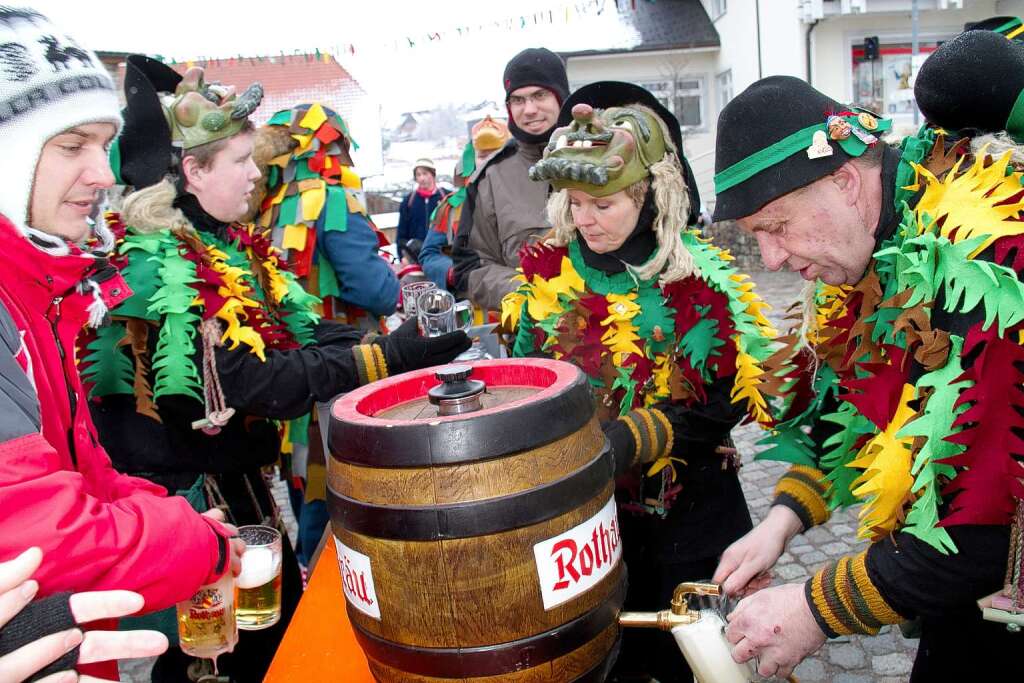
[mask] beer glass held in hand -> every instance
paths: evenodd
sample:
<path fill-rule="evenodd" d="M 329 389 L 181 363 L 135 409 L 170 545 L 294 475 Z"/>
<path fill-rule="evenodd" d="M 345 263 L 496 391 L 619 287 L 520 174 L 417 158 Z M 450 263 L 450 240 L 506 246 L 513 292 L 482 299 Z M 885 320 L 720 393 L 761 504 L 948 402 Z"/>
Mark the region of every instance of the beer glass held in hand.
<path fill-rule="evenodd" d="M 241 574 L 236 578 L 237 593 L 236 616 L 239 630 L 260 630 L 271 626 L 279 621 L 281 614 L 282 558 L 282 538 L 279 531 L 271 527 L 256 525 L 239 527 L 239 535 L 246 544 L 246 549 L 242 557 Z"/>
<path fill-rule="evenodd" d="M 215 659 L 218 655 L 232 651 L 238 639 L 235 611 L 235 589 L 230 570 L 218 582 L 204 586 L 190 599 L 177 603 L 177 616 L 180 645 L 183 652 L 194 657 Z"/>

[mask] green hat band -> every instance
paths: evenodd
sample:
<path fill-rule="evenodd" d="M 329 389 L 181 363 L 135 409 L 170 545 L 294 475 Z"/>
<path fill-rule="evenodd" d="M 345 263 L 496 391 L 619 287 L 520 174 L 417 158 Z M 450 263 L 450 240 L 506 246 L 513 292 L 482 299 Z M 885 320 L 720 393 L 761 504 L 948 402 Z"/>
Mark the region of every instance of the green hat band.
<path fill-rule="evenodd" d="M 994 30 L 994 32 L 1003 34 L 1012 39 L 1020 33 L 1024 31 L 1021 27 L 1024 26 L 1024 22 L 1019 18 L 1015 17 L 1005 23 Z"/>
<path fill-rule="evenodd" d="M 867 112 L 830 116 L 827 121 L 803 128 L 747 157 L 718 173 L 714 177 L 715 189 L 716 193 L 721 193 L 742 183 L 765 170 L 800 152 L 810 152 L 815 143 L 815 135 L 820 132 L 825 136 L 824 144 L 828 145 L 830 141 L 838 142 L 845 153 L 852 157 L 860 157 L 874 141 L 870 139 L 889 130 L 891 126 L 891 120 L 878 118 Z M 829 140 L 829 122 L 835 123 L 836 118 L 849 124 L 850 132 L 844 137 L 833 137 Z M 829 156 L 832 152 L 828 152 L 820 156 Z"/>

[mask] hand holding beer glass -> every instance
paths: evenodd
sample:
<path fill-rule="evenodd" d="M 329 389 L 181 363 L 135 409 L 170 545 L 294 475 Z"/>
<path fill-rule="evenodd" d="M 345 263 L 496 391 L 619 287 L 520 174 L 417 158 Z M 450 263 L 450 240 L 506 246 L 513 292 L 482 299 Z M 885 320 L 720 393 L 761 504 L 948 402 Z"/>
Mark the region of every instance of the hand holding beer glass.
<path fill-rule="evenodd" d="M 282 559 L 282 537 L 278 530 L 268 526 L 252 525 L 239 527 L 239 535 L 247 545 L 241 561 L 242 569 L 236 580 L 237 592 L 236 608 L 238 628 L 244 630 L 259 630 L 267 628 L 277 623 L 281 615 Z"/>

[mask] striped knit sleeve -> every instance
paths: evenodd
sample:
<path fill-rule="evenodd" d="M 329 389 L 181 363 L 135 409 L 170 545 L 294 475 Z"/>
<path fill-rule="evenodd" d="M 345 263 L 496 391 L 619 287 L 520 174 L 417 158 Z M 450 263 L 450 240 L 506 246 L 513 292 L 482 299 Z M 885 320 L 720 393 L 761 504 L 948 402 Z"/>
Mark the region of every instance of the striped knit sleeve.
<path fill-rule="evenodd" d="M 656 408 L 648 409 L 635 409 L 618 418 L 620 422 L 624 423 L 632 435 L 636 445 L 635 454 L 635 462 L 646 463 L 668 456 L 672 448 L 674 440 L 673 426 L 663 411 Z"/>
<path fill-rule="evenodd" d="M 388 370 L 381 346 L 377 344 L 369 343 L 356 345 L 352 347 L 358 377 L 359 385 L 363 385 L 388 377 Z"/>
<path fill-rule="evenodd" d="M 842 635 L 859 634 L 875 635 L 884 624 L 895 624 L 907 620 L 889 605 L 869 578 L 865 563 L 867 550 L 855 556 L 845 556 L 819 570 L 805 585 L 805 594 L 814 618 L 827 637 L 832 638 Z"/>
<path fill-rule="evenodd" d="M 794 465 L 777 481 L 773 505 L 782 505 L 791 509 L 800 518 L 805 530 L 824 523 L 830 518 L 830 511 L 824 498 L 827 486 L 824 473 L 816 468 L 802 465 Z"/>

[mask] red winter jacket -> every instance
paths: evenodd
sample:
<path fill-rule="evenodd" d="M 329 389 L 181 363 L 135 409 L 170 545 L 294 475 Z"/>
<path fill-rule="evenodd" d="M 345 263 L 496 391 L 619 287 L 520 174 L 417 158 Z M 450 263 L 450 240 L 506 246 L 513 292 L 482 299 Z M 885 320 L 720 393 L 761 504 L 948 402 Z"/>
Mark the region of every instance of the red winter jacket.
<path fill-rule="evenodd" d="M 114 589 L 135 590 L 145 597 L 145 612 L 160 610 L 192 595 L 199 586 L 217 580 L 226 569 L 226 530 L 219 524 L 197 514 L 182 497 L 167 497 L 164 489 L 145 480 L 116 473 L 98 441 L 74 359 L 75 339 L 86 321 L 91 295 L 77 292 L 75 287 L 98 262 L 91 256 L 74 255 L 55 256 L 37 249 L 5 218 L 0 215 L 0 249 L 4 259 L 0 271 L 0 555 L 0 562 L 12 559 L 29 546 L 40 546 L 45 554 L 36 575 L 40 597 L 57 592 Z M 99 285 L 111 309 L 131 294 L 117 273 Z M 93 674 L 117 680 L 116 668 L 107 663 Z"/>

